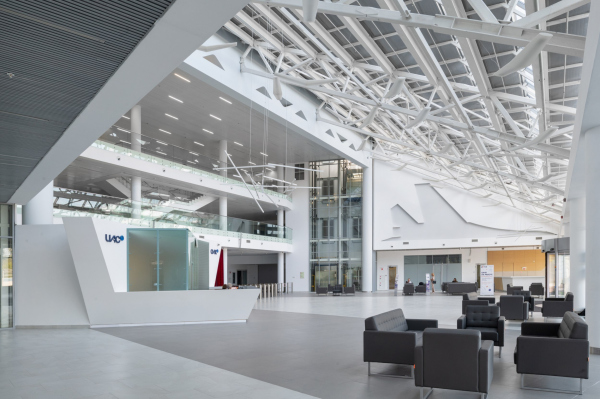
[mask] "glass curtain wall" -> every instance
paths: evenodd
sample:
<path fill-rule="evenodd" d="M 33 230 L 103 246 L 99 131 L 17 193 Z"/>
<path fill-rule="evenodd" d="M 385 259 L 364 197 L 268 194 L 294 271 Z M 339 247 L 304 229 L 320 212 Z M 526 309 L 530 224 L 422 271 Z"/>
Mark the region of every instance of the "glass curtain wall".
<path fill-rule="evenodd" d="M 455 277 L 458 281 L 462 281 L 462 254 L 452 254 L 450 255 L 408 255 L 404 256 L 404 275 L 405 281 L 409 279 L 416 285 L 420 283 L 426 284 L 426 274 L 434 273 L 436 278 L 435 291 L 441 292 L 441 286 L 442 282 L 451 282 Z"/>
<path fill-rule="evenodd" d="M 13 326 L 13 256 L 14 232 L 13 205 L 0 204 L 0 328 L 9 328 Z"/>
<path fill-rule="evenodd" d="M 321 172 L 310 172 L 310 186 L 315 188 L 310 189 L 310 253 L 311 291 L 315 291 L 315 287 L 332 285 L 355 286 L 359 291 L 361 287 L 362 249 L 362 169 L 346 160 L 311 162 L 309 167 Z"/>

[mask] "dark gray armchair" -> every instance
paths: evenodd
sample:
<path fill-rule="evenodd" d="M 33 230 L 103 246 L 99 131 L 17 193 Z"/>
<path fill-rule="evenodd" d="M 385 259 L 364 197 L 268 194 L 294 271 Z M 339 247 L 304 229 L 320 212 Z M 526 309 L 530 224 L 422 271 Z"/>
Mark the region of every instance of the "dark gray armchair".
<path fill-rule="evenodd" d="M 414 284 L 410 283 L 406 283 L 404 286 L 403 291 L 403 295 L 413 295 L 415 292 L 415 288 Z"/>
<path fill-rule="evenodd" d="M 499 356 L 500 358 L 505 339 L 505 317 L 500 315 L 500 308 L 497 306 L 467 306 L 466 313 L 457 320 L 457 329 L 461 330 L 471 330 L 480 331 L 482 340 L 488 340 L 493 341 L 494 345 L 499 347 Z"/>
<path fill-rule="evenodd" d="M 489 392 L 493 376 L 493 342 L 488 340 L 482 340 L 481 332 L 472 330 L 433 329 L 427 328 L 423 334 L 423 343 L 415 348 L 415 386 L 421 387 L 421 398 L 424 398 L 424 387 L 431 388 L 425 398 L 436 388 L 481 393 L 482 398 L 486 397 Z"/>
<path fill-rule="evenodd" d="M 529 320 L 529 302 L 525 302 L 524 297 L 519 295 L 502 295 L 499 302 L 498 306 L 500 307 L 500 314 L 508 320 Z"/>
<path fill-rule="evenodd" d="M 364 346 L 364 362 L 368 362 L 368 375 L 375 375 L 404 378 L 406 377 L 392 375 L 376 374 L 371 374 L 371 363 L 385 363 L 405 365 L 410 366 L 411 375 L 413 371 L 415 348 L 422 340 L 422 331 L 427 327 L 437 328 L 438 324 L 438 320 L 412 319 L 405 319 L 402 309 L 398 309 L 387 312 L 365 319 Z"/>
<path fill-rule="evenodd" d="M 426 293 L 426 285 L 425 285 L 421 283 L 419 285 L 415 286 L 415 292 L 418 293 Z"/>
<path fill-rule="evenodd" d="M 520 291 L 517 290 L 513 291 L 513 296 L 523 296 L 524 302 L 528 303 L 530 313 L 534 312 L 535 308 L 535 298 L 531 296 L 531 295 L 530 291 Z"/>
<path fill-rule="evenodd" d="M 523 286 L 512 286 L 509 284 L 507 284 L 507 295 L 512 295 L 514 290 L 523 290 Z"/>
<path fill-rule="evenodd" d="M 315 291 L 316 294 L 319 295 L 326 295 L 328 294 L 328 290 L 327 287 L 324 287 L 316 286 Z"/>
<path fill-rule="evenodd" d="M 557 392 L 582 394 L 582 379 L 589 379 L 589 353 L 588 326 L 582 318 L 573 312 L 566 312 L 561 323 L 542 323 L 524 322 L 521 326 L 521 335 L 517 339 L 514 355 L 514 362 L 517 367 L 517 373 L 521 374 L 521 389 L 535 389 L 525 386 L 524 381 L 526 374 L 567 377 L 580 379 L 580 391 L 555 391 Z"/>
<path fill-rule="evenodd" d="M 486 306 L 495 304 L 495 297 L 478 297 L 476 293 L 463 293 L 462 310 L 462 314 L 466 314 L 466 306 L 472 305 L 475 306 Z"/>
<path fill-rule="evenodd" d="M 545 294 L 545 292 L 544 287 L 542 283 L 532 283 L 529 288 L 529 290 L 532 296 L 544 296 Z"/>
<path fill-rule="evenodd" d="M 569 292 L 562 298 L 546 298 L 542 305 L 542 313 L 543 317 L 563 317 L 566 312 L 572 312 L 574 309 L 574 305 L 573 303 L 574 297 L 573 293 Z"/>
<path fill-rule="evenodd" d="M 343 287 L 343 291 L 344 295 L 350 295 L 350 294 L 354 295 L 356 294 L 356 290 L 354 286 L 355 285 L 351 285 L 353 286 Z"/>

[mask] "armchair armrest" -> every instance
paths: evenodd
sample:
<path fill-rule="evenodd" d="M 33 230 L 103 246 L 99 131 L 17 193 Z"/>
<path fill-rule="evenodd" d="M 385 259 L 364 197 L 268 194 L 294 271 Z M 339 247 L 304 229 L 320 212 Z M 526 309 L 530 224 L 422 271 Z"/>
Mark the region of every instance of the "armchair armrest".
<path fill-rule="evenodd" d="M 422 331 L 426 328 L 438 328 L 438 320 L 430 319 L 406 319 L 407 325 L 408 325 L 408 329 L 414 331 Z"/>
<path fill-rule="evenodd" d="M 521 336 L 538 336 L 553 337 L 557 337 L 560 323 L 550 323 L 528 322 L 523 322 L 521 325 Z"/>
<path fill-rule="evenodd" d="M 529 318 L 529 302 L 525 301 L 523 304 L 523 320 L 528 320 Z"/>
<path fill-rule="evenodd" d="M 466 320 L 466 315 L 461 315 L 457 320 L 457 329 L 466 329 L 467 319 Z"/>
<path fill-rule="evenodd" d="M 415 347 L 414 352 L 414 361 L 415 359 L 414 368 L 414 372 L 415 386 L 422 387 L 423 385 L 423 370 L 424 356 L 423 347 L 424 346 L 420 345 Z"/>
<path fill-rule="evenodd" d="M 498 342 L 498 346 L 502 347 L 504 346 L 505 330 L 506 320 L 504 316 L 500 316 L 498 320 L 498 325 L 497 329 L 499 337 Z"/>
<path fill-rule="evenodd" d="M 480 350 L 479 351 L 479 392 L 485 393 L 489 393 L 489 389 L 493 378 L 493 367 L 494 345 L 493 341 L 489 341 L 485 340 L 487 341 L 482 341 Z"/>
<path fill-rule="evenodd" d="M 557 376 L 589 379 L 589 341 L 585 340 L 545 337 L 521 336 L 517 338 L 517 357 L 516 361 L 518 374 L 531 374 Z"/>
<path fill-rule="evenodd" d="M 542 309 L 542 313 L 544 317 L 563 317 L 567 311 L 573 311 L 573 302 L 565 301 L 544 301 Z"/>
<path fill-rule="evenodd" d="M 364 337 L 363 356 L 365 362 L 372 362 L 398 364 L 414 364 L 414 348 L 417 342 L 416 333 L 405 331 L 401 332 L 387 331 L 364 331 Z"/>

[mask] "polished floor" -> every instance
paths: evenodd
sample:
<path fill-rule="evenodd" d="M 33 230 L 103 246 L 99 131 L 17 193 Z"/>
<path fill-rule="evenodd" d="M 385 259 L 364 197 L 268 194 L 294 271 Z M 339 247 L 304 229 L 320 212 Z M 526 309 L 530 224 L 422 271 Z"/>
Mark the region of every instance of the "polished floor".
<path fill-rule="evenodd" d="M 317 297 L 313 294 L 297 293 L 259 300 L 247 324 L 225 324 L 112 328 L 97 330 L 0 330 L 0 398 L 308 398 L 419 398 L 419 391 L 412 380 L 367 376 L 366 364 L 362 363 L 362 334 L 365 317 L 399 307 L 410 317 L 439 319 L 441 327 L 455 328 L 456 319 L 460 313 L 461 298 L 443 295 L 404 297 L 387 293 L 359 294 L 354 297 Z M 519 390 L 520 379 L 511 361 L 520 323 L 510 323 L 506 335 L 506 345 L 501 359 L 496 348 L 494 363 L 494 378 L 490 398 L 574 398 L 578 395 Z M 591 378 L 584 382 L 584 398 L 600 398 L 600 356 L 590 356 Z M 534 386 L 567 389 L 576 389 L 579 385 L 571 379 L 529 376 L 526 383 Z M 436 390 L 430 398 L 479 398 L 476 394 Z M 406 373 L 406 368 L 375 365 L 373 372 Z"/>

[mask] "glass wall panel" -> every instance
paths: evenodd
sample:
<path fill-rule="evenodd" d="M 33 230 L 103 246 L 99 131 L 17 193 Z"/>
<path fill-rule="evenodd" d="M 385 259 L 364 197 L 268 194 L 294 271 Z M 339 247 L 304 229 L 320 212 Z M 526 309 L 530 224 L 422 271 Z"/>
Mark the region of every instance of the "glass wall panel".
<path fill-rule="evenodd" d="M 163 291 L 182 290 L 186 290 L 188 285 L 188 278 L 187 274 L 188 262 L 188 234 L 187 230 L 168 230 L 160 229 L 158 233 L 159 262 L 160 268 L 158 275 L 159 279 L 159 283 L 158 290 Z"/>
<path fill-rule="evenodd" d="M 160 265 L 157 264 L 157 244 L 158 234 L 157 230 L 151 229 L 128 229 L 128 291 L 155 291 L 159 289 L 158 282 L 158 274 Z"/>
<path fill-rule="evenodd" d="M 14 229 L 13 210 L 13 205 L 0 204 L 0 328 L 9 328 L 13 327 L 13 252 L 14 244 L 13 233 Z"/>
<path fill-rule="evenodd" d="M 360 289 L 362 262 L 362 169 L 346 160 L 336 160 L 334 161 L 312 162 L 309 168 L 321 171 L 309 173 L 310 187 L 318 187 L 310 190 L 310 250 L 311 290 L 314 291 L 316 286 L 322 286 L 340 284 L 346 286 L 353 285 Z"/>

